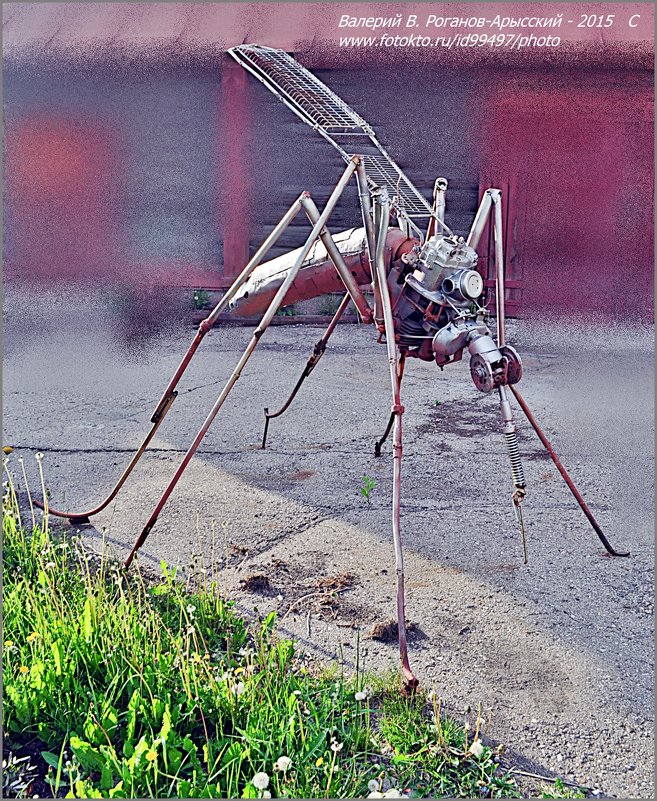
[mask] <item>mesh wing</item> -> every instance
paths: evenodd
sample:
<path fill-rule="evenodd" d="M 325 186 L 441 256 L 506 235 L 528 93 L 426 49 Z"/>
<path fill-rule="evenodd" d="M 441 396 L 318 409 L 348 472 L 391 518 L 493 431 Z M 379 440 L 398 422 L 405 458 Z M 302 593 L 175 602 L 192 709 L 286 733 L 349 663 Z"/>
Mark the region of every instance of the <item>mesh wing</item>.
<path fill-rule="evenodd" d="M 340 98 L 315 76 L 288 54 L 281 50 L 254 44 L 235 46 L 228 51 L 233 58 L 250 72 L 302 119 L 334 146 L 347 162 L 356 154 L 363 156 L 365 169 L 370 185 L 386 188 L 395 208 L 406 217 L 429 218 L 431 214 L 431 206 L 378 141 L 372 128 Z M 360 136 L 360 142 L 357 146 L 354 140 Z"/>

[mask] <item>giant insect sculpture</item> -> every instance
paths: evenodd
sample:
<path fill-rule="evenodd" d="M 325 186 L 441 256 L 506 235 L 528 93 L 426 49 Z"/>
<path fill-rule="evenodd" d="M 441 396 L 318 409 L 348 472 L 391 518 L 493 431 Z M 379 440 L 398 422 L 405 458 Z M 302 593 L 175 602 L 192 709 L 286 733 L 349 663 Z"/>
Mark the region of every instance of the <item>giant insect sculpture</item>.
<path fill-rule="evenodd" d="M 71 513 L 50 508 L 48 512 L 82 524 L 106 507 L 115 497 L 151 441 L 177 396 L 176 387 L 194 354 L 223 311 L 263 315 L 236 366 L 135 543 L 125 563 L 127 568 L 151 531 L 167 501 L 279 307 L 340 290 L 347 290 L 323 337 L 317 343 L 287 402 L 276 413 L 265 409 L 264 449 L 270 420 L 283 414 L 325 351 L 328 340 L 349 303 L 353 302 L 363 322 L 375 325 L 379 341 L 386 346 L 391 386 L 391 414 L 385 433 L 374 447 L 378 456 L 392 428 L 393 481 L 392 494 L 392 534 L 396 563 L 398 636 L 405 692 L 412 692 L 418 684 L 409 664 L 404 607 L 404 572 L 400 520 L 403 408 L 400 391 L 406 358 L 416 358 L 443 367 L 457 361 L 468 351 L 472 379 L 478 391 L 498 393 L 504 434 L 510 458 L 513 487 L 512 500 L 520 526 L 526 563 L 527 556 L 522 506 L 526 488 L 510 401 L 512 393 L 610 555 L 626 557 L 611 546 L 517 389 L 523 371 L 518 353 L 506 342 L 501 190 L 486 189 L 467 238 L 455 235 L 444 220 L 447 180 L 437 178 L 431 206 L 384 149 L 370 126 L 341 99 L 286 52 L 258 45 L 240 45 L 229 50 L 230 55 L 340 152 L 347 165 L 321 213 L 308 193 L 303 191 L 280 220 L 206 319 L 202 323 L 151 416 L 151 429 L 107 498 L 89 512 Z M 496 272 L 496 338 L 488 326 L 488 313 L 483 303 L 483 279 L 476 269 L 478 257 L 476 250 L 490 217 L 493 225 Z M 363 227 L 333 235 L 326 225 L 347 184 L 356 178 Z M 306 214 L 313 228 L 302 247 L 263 264 L 266 254 L 300 211 Z M 372 288 L 372 307 L 362 287 Z"/>

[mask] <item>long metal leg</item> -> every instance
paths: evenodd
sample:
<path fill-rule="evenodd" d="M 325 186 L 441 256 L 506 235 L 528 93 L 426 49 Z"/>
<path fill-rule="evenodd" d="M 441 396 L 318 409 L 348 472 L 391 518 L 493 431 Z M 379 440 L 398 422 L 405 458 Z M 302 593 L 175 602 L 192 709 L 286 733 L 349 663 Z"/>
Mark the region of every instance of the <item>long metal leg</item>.
<path fill-rule="evenodd" d="M 374 295 L 374 318 L 378 329 L 381 333 L 383 326 L 381 316 L 381 295 L 378 284 L 375 263 L 375 252 L 376 248 L 375 237 L 376 224 L 373 218 L 370 197 L 370 191 L 368 186 L 366 173 L 364 165 L 361 160 L 357 169 L 357 177 L 359 192 L 359 198 L 363 223 L 365 229 L 372 287 Z"/>
<path fill-rule="evenodd" d="M 492 199 L 491 192 L 498 191 L 490 189 L 485 191 L 478 209 L 466 242 L 471 247 L 476 250 L 487 222 L 492 203 Z"/>
<path fill-rule="evenodd" d="M 48 506 L 49 514 L 70 519 L 72 523 L 89 523 L 89 518 L 99 513 L 114 499 L 147 448 L 178 394 L 175 389 L 201 342 L 242 285 L 247 281 L 250 276 L 302 208 L 303 193 L 290 207 L 244 268 L 229 289 L 223 296 L 205 320 L 200 323 L 198 330 L 188 349 L 172 377 L 155 409 L 151 418 L 152 427 L 108 496 L 94 508 L 83 512 L 64 512 Z M 40 508 L 44 508 L 42 501 L 34 500 L 35 504 Z"/>
<path fill-rule="evenodd" d="M 389 435 L 393 425 L 395 417 L 395 413 L 391 412 L 386 428 L 381 438 L 375 443 L 374 450 L 374 455 L 379 458 L 382 454 L 382 447 L 385 443 Z M 402 353 L 399 359 L 398 374 L 398 379 L 400 387 L 401 387 L 405 364 L 405 353 Z"/>
<path fill-rule="evenodd" d="M 526 417 L 549 454 L 558 470 L 607 551 L 610 555 L 620 557 L 630 557 L 630 552 L 620 552 L 612 547 L 565 468 L 562 464 L 550 443 L 538 424 L 523 398 L 513 384 L 510 388 Z"/>
<path fill-rule="evenodd" d="M 268 407 L 264 408 L 265 422 L 261 449 L 266 449 L 266 444 L 270 419 L 281 416 L 289 407 L 300 389 L 303 383 L 318 363 L 325 351 L 327 343 L 336 326 L 352 299 L 349 293 L 346 293 L 322 337 L 315 345 L 312 353 L 300 377 L 288 398 L 286 402 L 275 412 L 270 413 Z"/>
<path fill-rule="evenodd" d="M 372 323 L 373 313 L 363 293 L 354 278 L 345 262 L 342 254 L 339 250 L 328 229 L 324 227 L 320 233 L 320 238 L 326 249 L 328 254 L 360 315 L 364 323 Z M 319 211 L 310 197 L 302 198 L 302 205 L 311 223 L 315 224 L 319 218 Z"/>
<path fill-rule="evenodd" d="M 318 237 L 356 168 L 358 160 L 355 156 L 349 163 L 299 254 L 294 264 L 286 276 L 256 329 L 243 354 L 179 466 L 160 499 L 147 523 L 137 539 L 133 548 L 125 563 L 126 569 L 130 565 L 138 549 L 142 546 L 156 522 L 161 511 L 208 430 L 231 390 L 241 374 L 242 370 L 285 297 L 315 241 Z M 302 198 L 309 195 L 305 192 Z"/>
<path fill-rule="evenodd" d="M 402 444 L 402 415 L 404 411 L 400 396 L 400 382 L 397 365 L 398 361 L 393 316 L 385 269 L 384 252 L 389 216 L 389 203 L 386 191 L 383 190 L 376 200 L 380 207 L 378 238 L 376 250 L 376 270 L 381 293 L 384 322 L 392 391 L 392 411 L 394 415 L 393 434 L 393 482 L 392 505 L 392 530 L 395 553 L 397 582 L 397 615 L 400 655 L 402 666 L 404 692 L 409 694 L 414 692 L 419 683 L 411 669 L 408 656 L 404 592 L 404 568 L 400 521 Z"/>
<path fill-rule="evenodd" d="M 320 237 L 331 259 L 347 290 L 347 294 L 343 299 L 324 335 L 317 343 L 302 374 L 285 404 L 276 413 L 271 413 L 265 408 L 265 424 L 261 448 L 265 450 L 270 419 L 282 415 L 288 408 L 306 378 L 314 368 L 325 351 L 327 342 L 339 320 L 351 300 L 354 303 L 364 323 L 371 323 L 373 319 L 373 313 L 363 293 L 353 277 L 328 229 L 324 227 L 320 233 Z M 302 205 L 311 223 L 316 224 L 319 218 L 319 211 L 310 197 L 305 197 L 302 201 Z M 357 170 L 362 170 L 362 162 L 358 161 Z"/>
<path fill-rule="evenodd" d="M 434 186 L 432 213 L 427 229 L 426 240 L 435 235 L 438 221 L 444 228 L 445 206 L 445 197 L 448 184 L 447 179 L 440 177 L 436 179 Z"/>
<path fill-rule="evenodd" d="M 511 464 L 514 489 L 512 500 L 517 519 L 519 523 L 523 549 L 524 563 L 528 563 L 527 544 L 525 530 L 525 523 L 522 503 L 526 496 L 526 485 L 512 412 L 505 385 L 501 385 L 498 389 L 501 411 L 504 425 L 503 429 Z M 496 271 L 496 280 L 495 284 L 496 302 L 497 340 L 498 347 L 505 347 L 505 287 L 502 212 L 502 192 L 497 189 L 488 189 L 485 196 L 489 203 L 482 202 L 480 210 L 486 207 L 490 210 L 492 204 L 494 217 L 493 224 Z M 477 242 L 485 224 L 478 211 L 470 236 L 472 239 L 474 231 Z"/>

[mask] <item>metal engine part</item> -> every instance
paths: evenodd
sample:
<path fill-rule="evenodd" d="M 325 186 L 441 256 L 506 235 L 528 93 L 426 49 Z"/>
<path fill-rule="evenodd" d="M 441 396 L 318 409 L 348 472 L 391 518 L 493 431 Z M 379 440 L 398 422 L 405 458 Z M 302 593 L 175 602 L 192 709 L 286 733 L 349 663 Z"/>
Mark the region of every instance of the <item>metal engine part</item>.
<path fill-rule="evenodd" d="M 477 253 L 461 237 L 436 235 L 429 238 L 422 247 L 417 247 L 404 258 L 409 267 L 394 312 L 400 336 L 400 344 L 409 348 L 408 355 L 428 361 L 436 360 L 439 366 L 461 358 L 463 350 L 475 336 L 490 336 L 490 331 L 484 322 L 485 310 L 478 302 L 484 288 L 483 279 L 475 269 L 478 259 Z"/>
<path fill-rule="evenodd" d="M 449 275 L 444 279 L 441 285 L 441 290 L 445 295 L 467 301 L 476 299 L 482 294 L 484 287 L 483 278 L 476 270 L 465 269 Z"/>
<path fill-rule="evenodd" d="M 419 251 L 414 275 L 423 285 L 426 290 L 430 292 L 439 289 L 444 279 L 458 271 L 474 270 L 478 260 L 478 256 L 475 250 L 466 244 L 462 237 L 437 235 L 428 239 Z"/>
<path fill-rule="evenodd" d="M 501 386 L 516 383 L 520 380 L 522 373 L 522 365 L 518 353 L 510 346 L 498 347 L 489 334 L 471 339 L 468 346 L 471 354 L 470 370 L 473 381 L 477 389 L 482 392 L 487 393 Z"/>

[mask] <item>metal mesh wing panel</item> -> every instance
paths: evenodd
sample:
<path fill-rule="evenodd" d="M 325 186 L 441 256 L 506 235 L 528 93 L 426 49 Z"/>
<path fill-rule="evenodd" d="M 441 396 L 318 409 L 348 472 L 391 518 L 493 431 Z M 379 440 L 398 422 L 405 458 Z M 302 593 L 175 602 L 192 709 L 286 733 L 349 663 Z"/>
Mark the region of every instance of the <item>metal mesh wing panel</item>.
<path fill-rule="evenodd" d="M 241 45 L 230 49 L 230 54 L 251 71 L 273 91 L 294 104 L 308 121 L 325 130 L 357 129 L 364 133 L 371 133 L 371 129 L 365 121 L 323 83 L 310 72 L 284 51 L 258 45 Z"/>
<path fill-rule="evenodd" d="M 340 98 L 315 76 L 288 54 L 281 50 L 254 44 L 236 46 L 229 50 L 230 55 L 250 72 L 300 117 L 335 147 L 347 162 L 355 154 L 362 155 L 369 184 L 386 188 L 394 206 L 405 216 L 428 218 L 431 214 L 431 206 L 379 143 L 372 128 Z M 355 147 L 354 136 L 359 134 L 365 136 L 364 147 Z"/>

